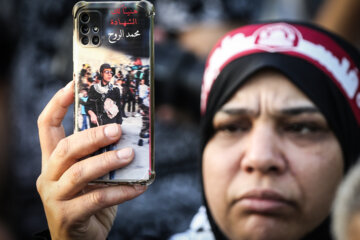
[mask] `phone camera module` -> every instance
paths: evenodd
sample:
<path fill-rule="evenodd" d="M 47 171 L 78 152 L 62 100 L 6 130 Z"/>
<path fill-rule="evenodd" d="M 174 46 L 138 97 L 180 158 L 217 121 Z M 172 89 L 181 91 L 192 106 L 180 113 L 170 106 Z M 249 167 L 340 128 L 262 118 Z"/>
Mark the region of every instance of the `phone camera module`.
<path fill-rule="evenodd" d="M 81 25 L 81 31 L 83 34 L 87 34 L 89 31 L 89 27 L 87 25 L 83 25 L 82 27 Z"/>
<path fill-rule="evenodd" d="M 89 42 L 89 38 L 86 36 L 85 36 L 81 39 L 81 42 L 83 45 L 87 45 Z"/>
<path fill-rule="evenodd" d="M 84 23 L 85 23 L 89 22 L 90 18 L 89 14 L 87 13 L 82 13 L 80 17 L 80 20 Z"/>
<path fill-rule="evenodd" d="M 92 39 L 93 46 L 94 45 L 98 45 L 100 41 L 100 38 L 98 36 L 94 36 Z"/>

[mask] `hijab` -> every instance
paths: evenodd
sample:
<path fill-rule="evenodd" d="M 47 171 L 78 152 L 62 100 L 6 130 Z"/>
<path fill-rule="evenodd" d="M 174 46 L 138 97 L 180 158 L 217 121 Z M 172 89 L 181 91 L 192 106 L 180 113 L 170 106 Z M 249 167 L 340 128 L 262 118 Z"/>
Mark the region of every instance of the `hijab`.
<path fill-rule="evenodd" d="M 201 111 L 202 117 L 201 140 L 201 152 L 214 133 L 212 125 L 212 119 L 216 113 L 249 78 L 260 70 L 271 69 L 281 72 L 305 94 L 318 108 L 325 117 L 330 127 L 340 144 L 344 160 L 345 172 L 354 164 L 360 153 L 360 81 L 360 73 L 359 69 L 360 55 L 357 49 L 338 36 L 309 23 L 303 23 L 283 21 L 275 22 L 261 23 L 243 26 L 228 33 L 215 45 L 208 58 L 204 73 L 201 96 Z M 329 228 L 329 218 L 303 239 L 331 239 Z M 227 239 L 216 224 L 204 196 L 204 200 L 209 220 L 216 239 Z"/>

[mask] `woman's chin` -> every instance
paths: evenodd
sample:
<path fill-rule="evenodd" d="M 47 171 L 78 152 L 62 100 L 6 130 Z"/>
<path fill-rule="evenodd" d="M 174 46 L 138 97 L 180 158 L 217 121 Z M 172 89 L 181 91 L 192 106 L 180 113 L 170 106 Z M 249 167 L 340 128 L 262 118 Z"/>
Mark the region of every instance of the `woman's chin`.
<path fill-rule="evenodd" d="M 230 239 L 234 240 L 238 239 L 257 240 L 293 240 L 300 239 L 304 235 L 303 230 L 303 226 L 296 226 L 296 223 L 292 223 L 289 221 L 275 217 L 258 214 L 253 214 L 250 216 L 248 216 L 246 220 L 232 226 L 229 225 L 230 229 L 229 228 L 224 231 L 228 233 L 226 235 L 230 236 Z"/>

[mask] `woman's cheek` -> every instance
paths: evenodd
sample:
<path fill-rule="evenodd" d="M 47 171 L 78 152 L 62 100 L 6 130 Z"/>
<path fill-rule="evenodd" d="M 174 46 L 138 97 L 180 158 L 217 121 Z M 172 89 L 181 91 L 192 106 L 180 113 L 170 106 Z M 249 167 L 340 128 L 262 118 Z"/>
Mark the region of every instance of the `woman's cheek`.
<path fill-rule="evenodd" d="M 290 169 L 299 188 L 303 192 L 305 201 L 303 207 L 304 215 L 309 220 L 307 221 L 319 222 L 319 223 L 329 215 L 331 204 L 338 186 L 343 176 L 343 160 L 340 146 L 335 138 L 332 138 L 327 141 L 305 148 L 299 148 L 293 145 L 288 144 L 286 145 L 288 159 L 290 159 Z"/>

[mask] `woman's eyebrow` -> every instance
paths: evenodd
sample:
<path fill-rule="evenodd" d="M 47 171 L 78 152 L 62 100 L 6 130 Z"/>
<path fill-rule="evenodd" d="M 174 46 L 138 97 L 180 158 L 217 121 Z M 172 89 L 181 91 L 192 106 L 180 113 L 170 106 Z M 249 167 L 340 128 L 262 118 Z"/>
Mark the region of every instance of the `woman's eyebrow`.
<path fill-rule="evenodd" d="M 306 113 L 320 113 L 319 109 L 315 107 L 311 106 L 308 106 L 304 107 L 294 107 L 282 109 L 280 111 L 281 114 L 288 115 L 298 115 Z"/>
<path fill-rule="evenodd" d="M 320 113 L 319 109 L 314 106 L 304 106 L 300 107 L 292 107 L 280 109 L 279 112 L 282 115 L 287 115 L 291 116 L 303 114 L 308 113 L 314 114 L 318 114 Z M 245 107 L 237 107 L 233 108 L 229 107 L 230 108 L 224 108 L 219 110 L 219 113 L 223 113 L 229 115 L 235 116 L 244 115 L 252 116 L 256 117 L 259 113 L 258 112 L 253 110 Z"/>
<path fill-rule="evenodd" d="M 258 115 L 256 114 L 258 113 L 253 110 L 247 108 L 243 108 L 239 107 L 240 108 L 224 108 L 219 110 L 221 111 L 218 111 L 229 115 L 254 115 L 252 116 Z"/>

